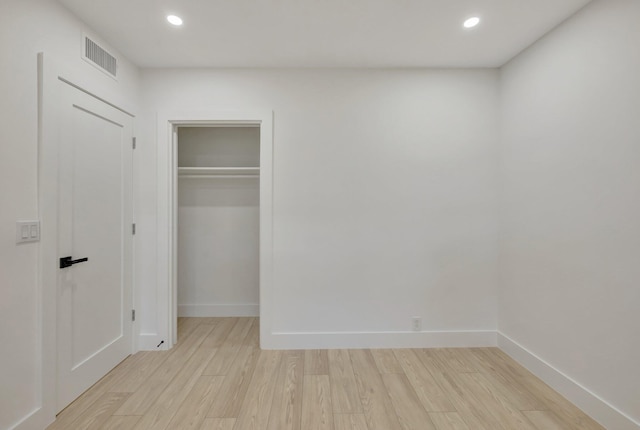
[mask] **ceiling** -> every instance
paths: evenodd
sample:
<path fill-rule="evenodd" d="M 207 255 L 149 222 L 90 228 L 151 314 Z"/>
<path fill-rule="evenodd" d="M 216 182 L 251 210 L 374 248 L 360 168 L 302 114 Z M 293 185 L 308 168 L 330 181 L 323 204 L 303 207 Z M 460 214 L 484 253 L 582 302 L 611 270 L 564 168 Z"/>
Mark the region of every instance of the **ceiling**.
<path fill-rule="evenodd" d="M 173 67 L 499 67 L 589 2 L 590 0 L 224 0 L 58 0 L 92 28 L 107 42 L 140 67 L 156 68 Z M 470 30 L 462 28 L 462 21 L 473 15 L 481 17 L 480 25 Z M 170 12 L 184 18 L 183 27 L 173 27 L 164 19 Z"/>

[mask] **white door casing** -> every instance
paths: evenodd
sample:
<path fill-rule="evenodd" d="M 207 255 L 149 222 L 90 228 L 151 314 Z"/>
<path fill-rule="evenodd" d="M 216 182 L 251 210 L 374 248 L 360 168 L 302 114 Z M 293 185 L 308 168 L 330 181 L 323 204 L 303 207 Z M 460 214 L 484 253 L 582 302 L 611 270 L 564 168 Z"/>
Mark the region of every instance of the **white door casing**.
<path fill-rule="evenodd" d="M 260 326 L 260 345 L 262 349 L 271 349 L 275 347 L 272 329 L 273 269 L 273 120 L 273 111 L 204 109 L 197 111 L 183 110 L 172 112 L 158 112 L 157 117 L 158 136 L 157 155 L 157 174 L 158 184 L 157 207 L 157 261 L 158 333 L 154 334 L 151 341 L 156 343 L 167 340 L 160 348 L 170 349 L 177 340 L 177 244 L 177 139 L 176 128 L 180 126 L 260 126 L 260 210 L 259 280 Z"/>
<path fill-rule="evenodd" d="M 58 273 L 57 327 L 58 331 L 58 372 L 57 407 L 60 411 L 130 354 L 132 349 L 132 266 L 132 118 L 99 100 L 61 81 L 63 89 L 60 93 L 59 188 L 58 248 L 60 257 L 89 258 L 86 262 L 60 269 Z"/>

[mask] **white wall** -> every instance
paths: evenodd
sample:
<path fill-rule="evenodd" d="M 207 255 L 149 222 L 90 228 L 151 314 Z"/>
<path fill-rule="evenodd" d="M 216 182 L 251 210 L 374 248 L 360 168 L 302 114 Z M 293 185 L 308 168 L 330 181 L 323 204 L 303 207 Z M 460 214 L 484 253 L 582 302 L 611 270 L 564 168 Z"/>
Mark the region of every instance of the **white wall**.
<path fill-rule="evenodd" d="M 0 18 L 0 54 L 3 59 L 0 71 L 0 116 L 2 123 L 0 131 L 0 343 L 2 350 L 0 357 L 0 429 L 11 428 L 40 407 L 40 378 L 39 297 L 37 281 L 38 243 L 15 245 L 15 221 L 21 219 L 38 219 L 37 189 L 37 52 L 43 52 L 56 58 L 79 75 L 99 93 L 116 102 L 131 108 L 135 105 L 139 75 L 137 70 L 125 61 L 121 63 L 121 81 L 117 83 L 80 59 L 82 31 L 87 30 L 82 23 L 53 1 L 41 0 L 3 0 Z M 43 428 L 43 418 L 36 413 L 22 428 Z"/>
<path fill-rule="evenodd" d="M 185 111 L 209 108 L 250 110 L 274 109 L 274 332 L 367 332 L 373 333 L 411 331 L 411 316 L 422 316 L 424 331 L 496 330 L 496 150 L 497 74 L 495 70 L 442 71 L 338 70 L 147 70 L 143 72 L 143 107 L 141 152 L 142 214 L 140 233 L 147 249 L 142 250 L 138 285 L 142 288 L 144 311 L 140 313 L 143 333 L 156 333 L 158 318 L 155 261 L 155 116 L 158 111 Z"/>
<path fill-rule="evenodd" d="M 499 298 L 499 331 L 616 408 L 640 423 L 640 345 L 638 332 L 640 325 L 640 34 L 637 26 L 640 4 L 637 0 L 603 0 L 595 2 L 504 67 L 501 74 L 502 130 L 501 267 L 501 284 Z M 597 419 L 608 421 L 610 429 L 639 428 L 597 406 L 588 411 Z M 588 408 L 579 395 L 571 399 Z"/>
<path fill-rule="evenodd" d="M 178 179 L 178 284 L 178 316 L 214 317 L 219 316 L 259 316 L 259 176 L 245 178 L 231 177 L 204 177 L 188 175 Z M 260 145 L 260 127 L 181 127 L 178 132 L 178 167 L 259 167 Z"/>

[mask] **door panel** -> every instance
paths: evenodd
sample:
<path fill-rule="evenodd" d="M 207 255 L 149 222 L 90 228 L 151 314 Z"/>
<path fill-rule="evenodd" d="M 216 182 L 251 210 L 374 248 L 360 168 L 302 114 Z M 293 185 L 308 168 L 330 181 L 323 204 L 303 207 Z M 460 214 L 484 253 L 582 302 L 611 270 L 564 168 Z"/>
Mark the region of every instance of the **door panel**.
<path fill-rule="evenodd" d="M 58 287 L 58 410 L 62 409 L 130 354 L 132 350 L 132 324 L 131 320 L 132 298 L 132 171 L 132 117 L 60 81 L 62 95 L 60 116 L 59 179 L 59 257 L 71 256 L 75 259 L 87 257 L 88 261 L 59 270 Z"/>

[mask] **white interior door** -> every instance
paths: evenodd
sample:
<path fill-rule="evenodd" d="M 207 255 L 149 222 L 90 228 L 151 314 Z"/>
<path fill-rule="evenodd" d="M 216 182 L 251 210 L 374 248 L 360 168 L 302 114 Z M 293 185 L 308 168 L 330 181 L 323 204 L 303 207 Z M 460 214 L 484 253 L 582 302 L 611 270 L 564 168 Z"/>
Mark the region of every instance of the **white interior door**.
<path fill-rule="evenodd" d="M 59 258 L 69 257 L 73 260 L 89 259 L 58 270 L 57 313 L 57 410 L 61 410 L 102 377 L 132 352 L 132 118 L 119 110 L 61 81 L 59 120 L 58 249 Z"/>

